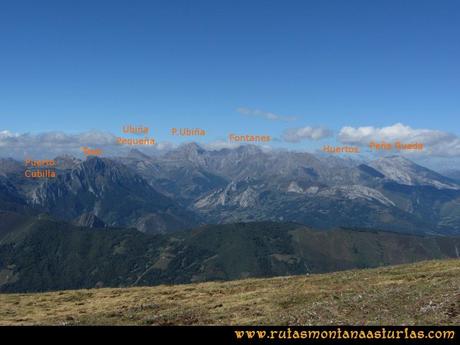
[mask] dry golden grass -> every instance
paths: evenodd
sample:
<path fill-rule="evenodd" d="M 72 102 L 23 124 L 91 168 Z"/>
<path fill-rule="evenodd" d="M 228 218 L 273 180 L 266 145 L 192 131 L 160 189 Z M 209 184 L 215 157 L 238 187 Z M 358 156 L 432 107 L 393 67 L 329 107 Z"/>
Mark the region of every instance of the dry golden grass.
<path fill-rule="evenodd" d="M 434 324 L 460 324 L 460 259 L 433 261 L 375 269 L 346 271 L 328 274 L 262 279 L 251 279 L 228 282 L 213 282 L 187 285 L 79 290 L 29 294 L 0 294 L 0 324 L 5 325 L 87 325 L 233 325 L 279 324 L 284 325 L 364 324 L 407 325 Z"/>

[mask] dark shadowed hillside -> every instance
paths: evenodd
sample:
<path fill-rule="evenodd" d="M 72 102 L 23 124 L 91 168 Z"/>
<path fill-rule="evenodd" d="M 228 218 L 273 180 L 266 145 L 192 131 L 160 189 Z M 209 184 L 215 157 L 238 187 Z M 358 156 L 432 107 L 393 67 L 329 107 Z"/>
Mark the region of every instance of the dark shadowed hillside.
<path fill-rule="evenodd" d="M 460 246 L 460 238 L 405 235 L 376 231 L 345 230 L 317 231 L 293 223 L 242 223 L 201 227 L 194 230 L 166 235 L 148 235 L 135 230 L 80 227 L 53 220 L 46 216 L 28 217 L 9 212 L 0 212 L 0 291 L 36 291 L 113 286 L 155 285 L 165 283 L 186 283 L 198 281 L 221 280 L 324 272 L 412 262 L 427 259 L 457 257 Z"/>

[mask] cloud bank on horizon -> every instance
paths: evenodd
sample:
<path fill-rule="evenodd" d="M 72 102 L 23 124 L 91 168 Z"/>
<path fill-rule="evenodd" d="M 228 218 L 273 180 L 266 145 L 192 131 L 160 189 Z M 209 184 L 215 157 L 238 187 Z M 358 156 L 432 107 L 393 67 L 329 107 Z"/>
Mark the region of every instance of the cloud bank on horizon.
<path fill-rule="evenodd" d="M 392 143 L 398 141 L 406 143 L 418 142 L 423 144 L 425 149 L 418 154 L 440 157 L 456 157 L 460 156 L 460 138 L 455 134 L 437 130 L 427 129 L 415 129 L 401 123 L 397 123 L 393 125 L 381 128 L 369 126 L 356 128 L 347 126 L 341 128 L 338 134 L 338 139 L 341 143 L 363 147 L 368 146 L 371 141 L 382 142 L 382 141 Z"/>
<path fill-rule="evenodd" d="M 34 134 L 28 133 L 14 133 L 8 130 L 0 131 L 0 156 L 5 157 L 22 158 L 26 157 L 45 158 L 52 158 L 59 155 L 66 154 L 77 156 L 83 155 L 82 147 L 88 147 L 101 149 L 104 155 L 109 155 L 109 156 L 127 153 L 136 146 L 121 145 L 117 143 L 117 136 L 109 132 L 99 131 L 91 131 L 74 134 L 65 133 L 61 131 L 57 132 L 46 132 Z M 168 142 L 161 142 L 154 145 L 147 145 L 143 146 L 143 151 L 160 151 L 173 147 L 173 144 Z"/>
<path fill-rule="evenodd" d="M 339 144 L 359 146 L 364 149 L 369 146 L 370 141 L 394 143 L 396 140 L 405 143 L 418 142 L 424 144 L 425 150 L 413 154 L 421 157 L 446 158 L 460 158 L 460 137 L 455 134 L 433 129 L 416 129 L 401 123 L 397 123 L 390 126 L 382 127 L 365 126 L 359 127 L 343 126 L 334 138 L 333 130 L 322 127 L 312 127 L 308 126 L 295 128 L 289 128 L 283 131 L 280 138 L 272 142 L 275 144 L 281 142 L 288 144 L 298 143 L 304 141 L 318 141 L 331 138 Z M 109 132 L 93 131 L 71 134 L 63 132 L 46 132 L 34 134 L 28 133 L 14 133 L 4 129 L 0 134 L 0 156 L 20 158 L 28 156 L 55 156 L 63 154 L 81 155 L 83 146 L 96 147 L 102 149 L 105 155 L 118 155 L 126 153 L 133 148 L 137 148 L 143 151 L 152 153 L 170 150 L 179 144 L 166 141 L 161 141 L 153 145 L 121 145 L 117 143 L 117 136 Z M 223 140 L 215 140 L 199 144 L 210 150 L 239 147 L 242 143 L 233 143 Z M 267 149 L 271 146 L 264 145 L 263 149 Z M 405 151 L 400 154 L 410 154 Z M 388 154 L 395 154 L 394 150 Z"/>
<path fill-rule="evenodd" d="M 305 127 L 297 128 L 293 128 L 287 129 L 283 132 L 282 137 L 283 140 L 290 143 L 296 143 L 300 142 L 304 140 L 319 140 L 331 137 L 333 136 L 333 131 L 323 127 L 313 127 L 307 126 Z"/>

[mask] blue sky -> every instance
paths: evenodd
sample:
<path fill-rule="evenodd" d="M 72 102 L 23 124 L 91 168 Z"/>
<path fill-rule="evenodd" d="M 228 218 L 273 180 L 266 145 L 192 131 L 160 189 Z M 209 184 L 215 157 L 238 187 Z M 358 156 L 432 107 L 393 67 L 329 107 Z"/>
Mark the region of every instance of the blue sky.
<path fill-rule="evenodd" d="M 414 129 L 427 129 L 460 135 L 460 1 L 391 0 L 379 1 L 170 1 L 43 1 L 2 1 L 0 5 L 0 128 L 14 133 L 60 131 L 75 133 L 95 129 L 119 134 L 122 125 L 129 123 L 148 125 L 157 141 L 176 140 L 168 135 L 171 127 L 199 127 L 209 131 L 206 140 L 224 139 L 229 133 L 266 134 L 281 138 L 284 129 L 306 126 L 325 126 L 336 133 L 343 127 L 375 126 L 379 128 L 401 123 Z M 238 108 L 296 117 L 297 121 L 274 121 L 258 116 L 239 114 Z M 323 142 L 303 141 L 290 146 L 323 145 Z"/>

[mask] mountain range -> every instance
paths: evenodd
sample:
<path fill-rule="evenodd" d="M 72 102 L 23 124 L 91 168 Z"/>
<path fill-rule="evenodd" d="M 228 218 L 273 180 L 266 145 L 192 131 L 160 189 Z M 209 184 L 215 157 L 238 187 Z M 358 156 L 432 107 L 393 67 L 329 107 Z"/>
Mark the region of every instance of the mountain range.
<path fill-rule="evenodd" d="M 9 158 L 0 160 L 0 291 L 40 291 L 81 288 L 171 284 L 270 276 L 317 273 L 403 263 L 429 259 L 456 258 L 460 257 L 460 186 L 455 180 L 397 156 L 367 161 L 289 151 L 266 150 L 250 145 L 209 151 L 193 142 L 164 153 L 151 156 L 134 149 L 126 156 L 105 158 L 89 157 L 83 160 L 69 156 L 56 156 L 56 178 L 25 178 L 23 162 Z"/>
<path fill-rule="evenodd" d="M 195 143 L 188 143 L 161 155 L 150 156 L 133 149 L 128 156 L 106 158 L 90 157 L 84 160 L 66 156 L 56 157 L 57 177 L 53 179 L 27 179 L 23 177 L 24 165 L 12 159 L 2 159 L 0 170 L 0 205 L 7 210 L 27 209 L 31 213 L 48 213 L 55 218 L 82 226 L 135 228 L 145 233 L 166 233 L 205 224 L 219 224 L 260 221 L 294 222 L 320 229 L 340 227 L 369 228 L 416 234 L 460 234 L 460 186 L 456 181 L 399 156 L 388 157 L 366 161 L 289 151 L 265 150 L 253 145 L 246 145 L 231 149 L 207 150 Z"/>

